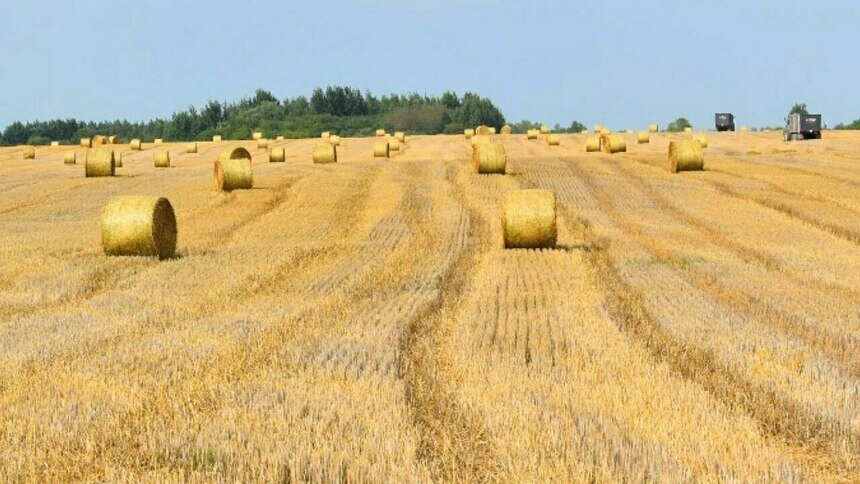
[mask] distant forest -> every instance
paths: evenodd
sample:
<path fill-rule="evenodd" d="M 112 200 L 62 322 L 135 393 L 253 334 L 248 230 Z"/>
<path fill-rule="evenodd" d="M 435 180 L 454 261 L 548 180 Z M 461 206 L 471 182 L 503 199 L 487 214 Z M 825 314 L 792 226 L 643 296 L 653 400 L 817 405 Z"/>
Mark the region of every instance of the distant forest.
<path fill-rule="evenodd" d="M 304 96 L 280 100 L 268 91 L 259 88 L 253 96 L 234 103 L 211 101 L 201 108 L 190 107 L 174 114 L 168 119 L 157 119 L 146 122 L 131 122 L 124 120 L 88 122 L 73 119 L 31 122 L 27 123 L 15 122 L 6 127 L 0 135 L 0 145 L 43 145 L 54 141 L 73 143 L 96 134 L 119 135 L 124 141 L 135 138 L 147 141 L 158 138 L 170 141 L 210 140 L 217 133 L 225 139 L 250 139 L 252 132 L 261 131 L 265 137 L 305 138 L 318 136 L 323 130 L 344 136 L 372 136 L 377 128 L 405 131 L 416 134 L 462 133 L 463 129 L 483 124 L 500 127 L 505 124 L 504 115 L 490 100 L 469 91 L 461 96 L 449 91 L 438 97 L 416 94 L 375 96 L 371 93 L 347 87 L 332 86 L 324 89 L 316 88 L 309 99 Z"/>

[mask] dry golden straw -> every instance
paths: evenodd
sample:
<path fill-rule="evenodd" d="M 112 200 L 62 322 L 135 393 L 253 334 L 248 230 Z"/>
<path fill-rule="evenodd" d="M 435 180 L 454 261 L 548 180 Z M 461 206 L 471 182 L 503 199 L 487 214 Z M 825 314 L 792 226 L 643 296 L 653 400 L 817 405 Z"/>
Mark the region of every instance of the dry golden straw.
<path fill-rule="evenodd" d="M 284 141 L 284 136 L 280 135 L 276 137 L 276 141 Z"/>
<path fill-rule="evenodd" d="M 648 129 L 649 133 L 658 133 L 659 131 L 659 126 L 656 124 L 651 124 Z"/>
<path fill-rule="evenodd" d="M 500 144 L 488 142 L 484 143 L 477 143 L 473 145 L 472 158 L 473 166 L 476 173 L 483 174 L 505 174 L 506 168 L 506 155 L 504 147 Z"/>
<path fill-rule="evenodd" d="M 330 138 L 331 135 L 330 132 L 326 131 L 321 133 L 321 138 L 325 139 Z"/>
<path fill-rule="evenodd" d="M 503 135 L 510 135 L 512 132 L 512 128 L 510 125 L 506 125 L 502 127 L 500 133 Z"/>
<path fill-rule="evenodd" d="M 595 124 L 593 128 L 593 132 L 596 133 L 601 133 L 603 128 L 601 124 Z"/>
<path fill-rule="evenodd" d="M 399 131 L 394 133 L 394 137 L 400 142 L 405 143 L 406 141 L 406 136 L 405 132 L 401 131 Z"/>
<path fill-rule="evenodd" d="M 59 141 L 52 141 L 51 143 L 51 147 L 59 147 L 60 145 Z"/>
<path fill-rule="evenodd" d="M 669 145 L 669 171 L 675 173 L 682 171 L 697 171 L 703 169 L 704 159 L 704 153 L 699 143 L 694 140 L 683 140 L 679 141 L 672 141 Z"/>
<path fill-rule="evenodd" d="M 100 223 L 103 248 L 106 255 L 113 256 L 147 256 L 162 259 L 173 257 L 175 253 L 177 240 L 177 227 L 174 211 L 169 201 L 164 198 L 144 196 L 120 196 L 110 200 L 102 212 Z"/>
<path fill-rule="evenodd" d="M 261 139 L 257 140 L 257 145 L 258 149 L 268 149 L 269 145 L 269 143 L 268 139 Z"/>
<path fill-rule="evenodd" d="M 386 134 L 384 129 L 377 129 L 375 133 L 376 136 L 378 137 L 382 137 Z"/>
<path fill-rule="evenodd" d="M 685 133 L 692 133 L 693 130 L 692 127 L 685 127 L 684 130 Z"/>
<path fill-rule="evenodd" d="M 590 132 L 586 129 L 582 129 L 584 130 L 581 130 L 581 134 L 587 134 Z"/>
<path fill-rule="evenodd" d="M 537 139 L 539 135 L 539 130 L 534 129 L 531 129 L 527 130 L 527 138 L 528 140 Z"/>
<path fill-rule="evenodd" d="M 397 138 L 393 138 L 388 141 L 389 147 L 389 151 L 395 151 L 399 152 L 401 148 L 401 144 L 399 140 Z"/>
<path fill-rule="evenodd" d="M 91 148 L 92 146 L 92 142 L 91 138 L 81 138 L 80 143 L 80 147 Z"/>
<path fill-rule="evenodd" d="M 189 154 L 193 154 L 198 153 L 198 146 L 196 142 L 190 142 L 186 144 L 186 153 Z"/>
<path fill-rule="evenodd" d="M 607 153 L 612 154 L 620 152 L 626 152 L 626 142 L 622 135 L 615 134 L 610 134 L 606 135 L 602 135 L 601 138 L 602 147 L 603 151 Z"/>
<path fill-rule="evenodd" d="M 163 139 L 159 138 L 155 138 L 157 139 L 154 139 L 154 144 L 158 145 L 159 144 L 163 144 Z"/>
<path fill-rule="evenodd" d="M 505 248 L 551 248 L 556 245 L 557 235 L 556 210 L 556 198 L 554 190 L 539 189 L 512 190 L 506 193 L 503 204 L 502 226 Z"/>
<path fill-rule="evenodd" d="M 222 151 L 214 165 L 214 179 L 216 191 L 230 191 L 238 189 L 249 189 L 253 187 L 253 177 L 251 160 L 251 156 L 249 152 L 243 148 L 233 148 Z"/>
<path fill-rule="evenodd" d="M 464 130 L 464 135 L 466 139 L 471 139 L 475 134 L 475 130 L 470 128 L 469 128 Z"/>
<path fill-rule="evenodd" d="M 340 137 L 336 135 L 332 135 L 329 139 L 330 144 L 332 144 L 334 146 L 339 146 L 341 142 L 341 138 Z"/>
<path fill-rule="evenodd" d="M 586 152 L 597 152 L 601 151 L 601 138 L 598 136 L 591 136 L 586 139 Z"/>
<path fill-rule="evenodd" d="M 312 155 L 313 162 L 316 164 L 322 164 L 337 163 L 337 147 L 333 145 L 330 143 L 321 143 L 316 145 L 313 150 Z"/>
<path fill-rule="evenodd" d="M 102 145 L 109 144 L 109 141 L 107 137 L 100 135 L 96 135 L 92 137 L 91 141 L 92 145 Z"/>
<path fill-rule="evenodd" d="M 72 151 L 70 152 L 66 152 L 64 155 L 64 159 L 63 157 L 64 164 L 76 164 L 76 152 Z"/>
<path fill-rule="evenodd" d="M 603 135 L 609 135 L 612 133 L 611 129 L 604 127 L 602 127 L 600 131 L 600 134 Z"/>
<path fill-rule="evenodd" d="M 170 167 L 170 158 L 168 150 L 162 150 L 154 153 L 153 156 L 154 162 L 154 166 L 160 168 Z"/>
<path fill-rule="evenodd" d="M 121 144 L 122 141 L 120 136 L 116 135 L 113 135 L 108 137 L 109 144 Z"/>
<path fill-rule="evenodd" d="M 130 149 L 133 150 L 138 151 L 142 149 L 142 145 L 140 140 L 138 139 L 132 139 L 130 143 Z"/>
<path fill-rule="evenodd" d="M 385 141 L 386 142 L 379 142 L 374 144 L 373 155 L 375 157 L 382 157 L 386 158 L 389 157 L 389 151 L 390 147 L 389 142 Z"/>
<path fill-rule="evenodd" d="M 35 147 L 33 146 L 23 146 L 22 149 L 22 153 L 23 159 L 35 159 Z"/>
<path fill-rule="evenodd" d="M 486 136 L 490 135 L 491 134 L 490 129 L 489 127 L 485 125 L 480 125 L 482 126 L 478 126 L 475 132 L 477 135 Z"/>
<path fill-rule="evenodd" d="M 285 162 L 285 148 L 281 147 L 275 147 L 270 150 L 269 157 L 269 162 Z"/>
<path fill-rule="evenodd" d="M 646 131 L 640 131 L 637 135 L 637 142 L 640 144 L 645 144 L 650 143 L 650 133 Z"/>
<path fill-rule="evenodd" d="M 488 134 L 491 135 L 495 135 L 496 133 L 497 132 L 495 127 L 489 127 L 488 130 Z"/>
<path fill-rule="evenodd" d="M 112 149 L 98 148 L 91 148 L 87 150 L 85 160 L 85 177 L 92 177 L 114 176 L 116 167 L 115 164 L 114 152 Z"/>
<path fill-rule="evenodd" d="M 252 135 L 252 139 L 255 140 L 259 140 L 263 138 L 262 132 L 254 132 Z"/>
<path fill-rule="evenodd" d="M 748 132 L 749 130 L 748 126 L 744 125 L 743 124 L 740 128 L 740 132 Z"/>
<path fill-rule="evenodd" d="M 212 140 L 214 142 L 221 142 L 222 140 L 222 136 L 220 135 L 213 135 Z"/>
<path fill-rule="evenodd" d="M 122 153 L 120 152 L 116 152 L 115 150 L 114 155 L 115 163 L 115 167 L 118 168 L 123 166 L 122 159 Z"/>
<path fill-rule="evenodd" d="M 696 134 L 692 136 L 692 139 L 699 143 L 702 148 L 707 148 L 708 146 L 708 142 L 707 137 L 703 134 Z"/>
<path fill-rule="evenodd" d="M 631 129 L 627 129 L 625 133 L 629 135 L 634 133 L 635 132 Z"/>
<path fill-rule="evenodd" d="M 546 137 L 546 141 L 549 146 L 559 146 L 560 144 L 560 136 L 557 134 L 548 134 Z"/>
<path fill-rule="evenodd" d="M 548 134 L 549 130 L 548 126 L 541 124 L 539 128 L 540 134 Z"/>

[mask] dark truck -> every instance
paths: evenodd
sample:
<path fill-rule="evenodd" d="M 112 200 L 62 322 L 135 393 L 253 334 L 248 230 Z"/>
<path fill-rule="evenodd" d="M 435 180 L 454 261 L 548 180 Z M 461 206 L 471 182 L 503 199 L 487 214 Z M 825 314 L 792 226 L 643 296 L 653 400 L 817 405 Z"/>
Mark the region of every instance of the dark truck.
<path fill-rule="evenodd" d="M 786 118 L 786 126 L 783 133 L 785 141 L 792 141 L 816 139 L 821 139 L 822 116 L 819 114 L 803 114 L 795 113 L 789 114 Z"/>
<path fill-rule="evenodd" d="M 715 113 L 715 126 L 717 131 L 735 131 L 735 127 L 734 118 L 733 114 L 729 113 Z"/>

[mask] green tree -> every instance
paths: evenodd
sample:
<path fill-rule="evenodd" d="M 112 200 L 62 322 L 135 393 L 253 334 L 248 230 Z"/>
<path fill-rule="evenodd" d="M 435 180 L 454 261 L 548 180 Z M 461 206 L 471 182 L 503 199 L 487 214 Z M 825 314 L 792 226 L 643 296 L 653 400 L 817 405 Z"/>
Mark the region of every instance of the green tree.
<path fill-rule="evenodd" d="M 691 123 L 684 117 L 680 117 L 670 123 L 669 123 L 665 130 L 665 131 L 670 132 L 679 132 L 684 130 L 685 128 L 692 127 Z"/>
<path fill-rule="evenodd" d="M 790 110 L 789 114 L 800 114 L 804 115 L 809 114 L 807 107 L 805 103 L 795 103 Z"/>

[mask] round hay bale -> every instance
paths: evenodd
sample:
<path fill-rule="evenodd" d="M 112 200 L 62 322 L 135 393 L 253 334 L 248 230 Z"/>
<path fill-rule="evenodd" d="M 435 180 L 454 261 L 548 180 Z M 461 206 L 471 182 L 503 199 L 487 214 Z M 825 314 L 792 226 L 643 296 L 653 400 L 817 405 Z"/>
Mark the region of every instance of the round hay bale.
<path fill-rule="evenodd" d="M 631 129 L 627 129 L 626 132 L 626 134 L 631 135 L 635 132 Z"/>
<path fill-rule="evenodd" d="M 52 141 L 50 146 L 53 147 L 59 147 L 60 145 L 59 141 Z"/>
<path fill-rule="evenodd" d="M 341 142 L 341 138 L 340 137 L 336 135 L 332 135 L 329 139 L 330 144 L 334 146 L 339 146 Z"/>
<path fill-rule="evenodd" d="M 121 144 L 122 140 L 120 136 L 116 135 L 113 135 L 108 137 L 109 144 Z"/>
<path fill-rule="evenodd" d="M 527 130 L 527 140 L 530 140 L 537 139 L 539 135 L 539 130 L 532 129 L 528 129 L 530 130 Z"/>
<path fill-rule="evenodd" d="M 488 136 L 491 134 L 490 129 L 489 127 L 485 125 L 480 125 L 474 132 L 478 135 L 484 136 Z"/>
<path fill-rule="evenodd" d="M 326 139 L 330 138 L 331 135 L 330 132 L 326 131 L 321 133 L 321 137 L 322 139 Z"/>
<path fill-rule="evenodd" d="M 597 152 L 601 151 L 601 147 L 602 145 L 600 136 L 591 136 L 586 139 L 586 152 Z"/>
<path fill-rule="evenodd" d="M 549 133 L 549 129 L 547 125 L 543 125 L 542 123 L 539 128 L 540 134 L 544 135 Z"/>
<path fill-rule="evenodd" d="M 508 135 L 512 134 L 512 128 L 510 125 L 506 125 L 502 127 L 500 133 L 503 135 Z"/>
<path fill-rule="evenodd" d="M 257 140 L 259 140 L 263 138 L 262 132 L 256 132 L 252 133 L 252 139 L 256 141 Z"/>
<path fill-rule="evenodd" d="M 743 124 L 740 128 L 740 132 L 749 132 L 749 130 L 748 126 L 744 125 Z"/>
<path fill-rule="evenodd" d="M 267 139 L 258 139 L 257 142 L 258 149 L 268 149 L 269 145 L 269 140 Z"/>
<path fill-rule="evenodd" d="M 116 150 L 114 154 L 115 162 L 115 167 L 118 168 L 123 166 L 122 157 L 123 159 L 122 154 L 121 152 L 116 152 Z"/>
<path fill-rule="evenodd" d="M 138 139 L 132 139 L 130 143 L 130 149 L 133 150 L 138 151 L 142 150 L 142 144 L 140 140 Z"/>
<path fill-rule="evenodd" d="M 679 141 L 671 141 L 669 145 L 669 171 L 675 173 L 682 171 L 697 171 L 703 169 L 704 157 L 704 153 L 699 143 L 694 140 L 683 140 Z"/>
<path fill-rule="evenodd" d="M 375 133 L 376 136 L 378 137 L 382 137 L 386 134 L 384 129 L 377 129 Z"/>
<path fill-rule="evenodd" d="M 280 163 L 285 162 L 285 147 L 274 147 L 270 150 L 269 157 L 269 162 L 275 162 Z"/>
<path fill-rule="evenodd" d="M 498 132 L 497 131 L 495 127 L 489 127 L 488 130 L 488 134 L 490 135 L 494 135 Z"/>
<path fill-rule="evenodd" d="M 389 147 L 389 151 L 395 151 L 399 152 L 401 147 L 400 142 L 396 137 L 391 139 L 390 139 L 388 143 Z"/>
<path fill-rule="evenodd" d="M 467 140 L 472 138 L 475 134 L 475 130 L 470 128 L 466 129 L 464 129 L 464 135 Z"/>
<path fill-rule="evenodd" d="M 103 250 L 107 256 L 147 256 L 161 259 L 172 258 L 175 254 L 177 239 L 177 228 L 175 214 L 172 206 L 167 199 L 158 197 L 136 196 L 120 196 L 110 200 L 102 212 L 100 221 Z"/>
<path fill-rule="evenodd" d="M 505 174 L 506 170 L 506 155 L 504 147 L 500 144 L 487 142 L 485 143 L 477 143 L 473 145 L 472 160 L 475 171 L 480 174 Z"/>
<path fill-rule="evenodd" d="M 161 150 L 157 151 L 153 154 L 154 164 L 155 167 L 160 168 L 170 167 L 170 158 L 168 150 Z"/>
<path fill-rule="evenodd" d="M 589 134 L 589 131 L 587 129 L 583 129 L 582 131 L 581 129 L 581 134 Z"/>
<path fill-rule="evenodd" d="M 595 124 L 593 128 L 593 132 L 596 133 L 601 133 L 603 128 L 601 124 Z"/>
<path fill-rule="evenodd" d="M 692 139 L 699 143 L 702 148 L 707 148 L 708 146 L 708 140 L 705 134 L 696 134 L 692 136 Z"/>
<path fill-rule="evenodd" d="M 394 136 L 399 142 L 404 143 L 406 142 L 406 136 L 405 132 L 401 131 L 394 133 Z"/>
<path fill-rule="evenodd" d="M 607 153 L 612 154 L 620 152 L 626 152 L 626 142 L 623 136 L 615 134 L 611 134 L 609 135 L 602 135 L 601 139 L 602 143 L 602 147 L 603 151 Z"/>
<path fill-rule="evenodd" d="M 80 143 L 80 147 L 91 148 L 92 146 L 92 139 L 90 138 L 81 138 Z"/>
<path fill-rule="evenodd" d="M 313 163 L 318 164 L 322 164 L 337 163 L 337 147 L 330 142 L 328 143 L 321 143 L 316 145 L 313 150 L 312 155 Z"/>
<path fill-rule="evenodd" d="M 92 145 L 104 145 L 109 144 L 109 140 L 107 137 L 100 135 L 96 135 L 91 138 Z"/>
<path fill-rule="evenodd" d="M 651 133 L 657 133 L 659 132 L 659 128 L 658 124 L 651 124 L 648 129 L 648 132 Z"/>
<path fill-rule="evenodd" d="M 559 146 L 560 144 L 560 136 L 557 134 L 548 134 L 546 137 L 546 141 L 549 146 Z"/>
<path fill-rule="evenodd" d="M 684 130 L 685 133 L 692 133 L 693 130 L 692 127 L 685 127 Z"/>
<path fill-rule="evenodd" d="M 502 227 L 505 248 L 550 248 L 555 247 L 557 239 L 556 204 L 556 196 L 554 190 L 538 189 L 513 190 L 506 193 L 503 204 Z"/>
<path fill-rule="evenodd" d="M 63 157 L 64 164 L 76 164 L 76 152 L 74 151 L 70 151 L 72 152 L 66 152 L 64 155 L 64 159 Z"/>
<path fill-rule="evenodd" d="M 220 135 L 213 135 L 212 140 L 214 142 L 221 142 L 222 140 L 222 136 Z"/>
<path fill-rule="evenodd" d="M 276 141 L 284 141 L 284 136 L 280 135 L 276 137 Z"/>
<path fill-rule="evenodd" d="M 390 151 L 390 145 L 388 141 L 384 142 L 379 142 L 374 144 L 373 155 L 375 157 L 381 157 L 385 158 L 389 157 Z"/>
<path fill-rule="evenodd" d="M 154 144 L 158 145 L 163 144 L 163 139 L 159 138 L 155 138 L 157 139 L 154 139 Z"/>
<path fill-rule="evenodd" d="M 650 132 L 646 131 L 640 131 L 637 135 L 637 142 L 640 144 L 646 144 L 650 143 Z"/>
<path fill-rule="evenodd" d="M 31 146 L 27 145 L 29 146 L 23 146 L 22 149 L 22 153 L 23 159 L 35 159 L 35 146 Z"/>
<path fill-rule="evenodd" d="M 85 162 L 85 177 L 92 177 L 115 176 L 115 164 L 114 151 L 111 149 L 95 148 L 89 148 L 86 153 Z"/>
<path fill-rule="evenodd" d="M 603 135 L 608 135 L 612 134 L 612 132 L 609 128 L 603 127 L 602 127 L 600 131 L 600 134 Z"/>
<path fill-rule="evenodd" d="M 253 187 L 253 176 L 251 158 L 239 158 L 237 159 L 228 159 L 216 161 L 214 165 L 214 179 L 216 191 L 230 191 L 240 189 L 249 189 Z"/>
<path fill-rule="evenodd" d="M 198 146 L 196 142 L 190 142 L 186 144 L 186 150 L 185 150 L 187 154 L 194 154 L 198 153 Z"/>

